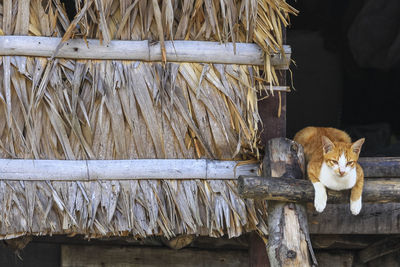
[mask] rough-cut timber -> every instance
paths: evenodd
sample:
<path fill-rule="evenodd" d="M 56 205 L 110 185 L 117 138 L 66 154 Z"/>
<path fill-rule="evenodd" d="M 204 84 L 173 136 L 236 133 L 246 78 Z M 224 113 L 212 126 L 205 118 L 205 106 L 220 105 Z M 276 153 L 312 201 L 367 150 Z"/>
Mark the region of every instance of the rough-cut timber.
<path fill-rule="evenodd" d="M 310 181 L 306 180 L 294 180 L 290 178 L 284 178 L 276 179 L 272 177 L 247 177 L 241 176 L 238 181 L 239 193 L 246 198 L 260 198 L 270 200 L 274 200 L 296 202 L 310 202 L 314 201 L 314 189 Z M 382 178 L 380 179 L 369 178 L 365 180 L 362 198 L 363 202 L 400 202 L 400 179 L 391 178 L 391 179 Z M 328 203 L 345 203 L 349 202 L 350 190 L 337 191 L 331 190 L 327 190 L 328 196 Z"/>
<path fill-rule="evenodd" d="M 31 56 L 82 59 L 115 60 L 162 61 L 161 44 L 157 42 L 153 44 L 147 40 L 139 41 L 132 41 L 114 40 L 107 44 L 101 43 L 100 40 L 90 39 L 86 41 L 82 39 L 72 39 L 64 43 L 60 50 L 55 54 L 56 49 L 62 38 L 25 36 L 0 36 L 0 56 Z M 257 44 L 249 43 L 230 43 L 222 44 L 218 42 L 196 41 L 165 41 L 166 60 L 170 62 L 214 63 L 225 64 L 264 65 L 263 51 Z M 285 55 L 275 54 L 271 55 L 271 64 L 278 67 L 276 69 L 287 69 L 290 63 L 290 58 L 291 50 L 289 46 L 284 46 Z"/>
<path fill-rule="evenodd" d="M 300 266 L 298 267 L 310 266 L 311 261 L 309 255 L 309 248 L 312 253 L 311 243 L 309 239 L 306 212 L 304 206 L 297 204 L 281 202 L 268 202 L 268 229 L 269 235 L 267 249 L 271 267 L 290 266 Z M 274 138 L 269 141 L 266 151 L 264 161 L 264 176 L 280 177 L 284 175 L 295 178 L 302 178 L 304 173 L 304 155 L 301 147 L 291 140 L 283 138 Z"/>

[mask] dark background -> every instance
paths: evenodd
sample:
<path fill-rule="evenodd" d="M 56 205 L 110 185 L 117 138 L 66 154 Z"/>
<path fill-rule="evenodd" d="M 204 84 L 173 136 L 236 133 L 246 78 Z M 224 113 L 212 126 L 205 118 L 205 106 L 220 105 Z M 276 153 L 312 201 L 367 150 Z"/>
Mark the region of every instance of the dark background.
<path fill-rule="evenodd" d="M 367 140 L 363 148 L 363 156 L 400 156 L 400 145 L 397 140 L 400 139 L 400 101 L 398 96 L 400 88 L 400 1 L 396 0 L 379 1 L 369 0 L 328 0 L 324 1 L 312 0 L 303 0 L 299 1 L 287 1 L 301 12 L 297 17 L 291 17 L 292 26 L 287 30 L 287 42 L 292 48 L 292 56 L 297 66 L 292 66 L 294 90 L 287 97 L 287 131 L 289 139 L 299 130 L 306 126 L 330 126 L 346 130 L 355 139 L 365 136 Z"/>

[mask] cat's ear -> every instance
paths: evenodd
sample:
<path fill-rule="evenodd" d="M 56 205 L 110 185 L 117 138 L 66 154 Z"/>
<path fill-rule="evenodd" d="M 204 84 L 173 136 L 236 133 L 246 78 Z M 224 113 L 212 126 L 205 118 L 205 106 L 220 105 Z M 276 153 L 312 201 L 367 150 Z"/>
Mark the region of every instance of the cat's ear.
<path fill-rule="evenodd" d="M 353 143 L 351 147 L 354 153 L 359 154 L 361 150 L 361 148 L 365 140 L 365 138 L 362 138 L 358 140 Z"/>
<path fill-rule="evenodd" d="M 328 137 L 324 136 L 321 137 L 322 141 L 323 150 L 324 154 L 325 154 L 329 152 L 334 148 L 334 144 L 333 143 Z"/>

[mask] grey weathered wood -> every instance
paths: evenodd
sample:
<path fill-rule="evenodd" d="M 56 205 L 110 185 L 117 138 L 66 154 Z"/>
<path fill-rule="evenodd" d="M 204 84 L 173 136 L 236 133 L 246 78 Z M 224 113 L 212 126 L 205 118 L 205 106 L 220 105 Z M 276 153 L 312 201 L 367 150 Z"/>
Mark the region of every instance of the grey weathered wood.
<path fill-rule="evenodd" d="M 377 178 L 381 177 L 392 178 L 396 177 L 399 178 L 400 176 L 400 157 L 361 157 L 358 162 L 359 162 L 363 169 L 365 177 L 377 177 Z"/>
<path fill-rule="evenodd" d="M 319 265 L 317 266 L 326 267 L 352 267 L 353 265 L 354 257 L 354 253 L 350 252 L 339 251 L 335 253 L 329 252 L 317 252 L 316 255 Z"/>
<path fill-rule="evenodd" d="M 162 61 L 160 43 L 156 42 L 153 43 L 146 40 L 140 41 L 127 41 L 117 40 L 111 41 L 109 45 L 102 44 L 99 40 L 89 39 L 86 41 L 82 39 L 72 39 L 65 42 L 59 51 L 54 55 L 56 49 L 62 38 L 48 37 L 20 36 L 0 36 L 0 55 L 19 56 L 57 57 L 61 58 L 84 59 L 121 60 Z M 165 41 L 165 48 L 167 61 L 174 62 L 199 62 L 229 64 L 264 65 L 263 54 L 262 50 L 258 45 L 251 43 L 236 43 L 236 52 L 233 43 L 222 44 L 218 42 L 196 41 L 178 41 Z M 287 69 L 290 63 L 290 58 L 291 50 L 289 46 L 284 46 L 285 56 L 282 56 L 278 53 L 271 56 L 271 63 L 279 68 Z"/>
<path fill-rule="evenodd" d="M 87 246 L 72 246 L 64 245 L 61 250 L 61 267 L 86 266 L 86 267 L 97 266 L 111 267 L 125 266 L 123 267 L 133 266 L 154 267 L 159 266 L 168 267 L 172 266 L 177 267 L 195 266 L 220 267 L 226 266 L 232 267 L 236 267 L 246 266 L 248 262 L 248 255 L 247 251 L 230 251 L 183 249 L 178 251 L 164 248 L 132 247 Z"/>
<path fill-rule="evenodd" d="M 0 159 L 0 180 L 56 180 L 69 181 L 110 180 L 143 179 L 235 179 L 240 175 L 248 175 L 256 173 L 258 168 L 258 164 L 247 164 L 241 165 L 236 161 L 224 161 L 200 159 L 199 160 L 185 159 L 149 159 L 127 160 L 33 160 L 11 159 Z"/>
<path fill-rule="evenodd" d="M 400 203 L 386 203 L 374 204 L 364 203 L 360 214 L 356 216 L 352 215 L 350 211 L 349 204 L 328 204 L 325 210 L 321 213 L 316 212 L 312 203 L 307 204 L 308 221 L 311 234 L 375 234 L 400 234 Z"/>
<path fill-rule="evenodd" d="M 396 251 L 400 251 L 400 236 L 392 236 L 383 239 L 375 243 L 360 251 L 358 254 L 360 260 L 365 263 L 385 255 L 392 253 Z"/>
<path fill-rule="evenodd" d="M 268 202 L 268 229 L 269 235 L 267 249 L 271 267 L 286 266 L 311 266 L 311 260 L 309 256 L 309 249 L 312 253 L 311 243 L 309 240 L 307 221 L 305 209 L 301 204 L 297 204 L 274 201 Z M 283 138 L 277 138 L 269 140 L 264 160 L 264 176 L 280 177 L 285 174 L 294 178 L 301 178 L 304 174 L 304 157 L 302 148 L 293 141 Z"/>
<path fill-rule="evenodd" d="M 241 176 L 238 180 L 239 193 L 244 197 L 249 198 L 261 198 L 269 200 L 289 201 L 298 202 L 312 202 L 314 199 L 314 188 L 309 180 L 294 180 L 290 178 L 284 178 L 276 179 L 272 177 L 247 177 Z M 400 202 L 400 179 L 390 178 L 392 179 L 379 179 L 369 178 L 365 180 L 362 197 L 363 202 Z M 328 196 L 328 203 L 342 203 L 349 202 L 350 190 L 337 191 L 331 190 L 327 190 Z"/>

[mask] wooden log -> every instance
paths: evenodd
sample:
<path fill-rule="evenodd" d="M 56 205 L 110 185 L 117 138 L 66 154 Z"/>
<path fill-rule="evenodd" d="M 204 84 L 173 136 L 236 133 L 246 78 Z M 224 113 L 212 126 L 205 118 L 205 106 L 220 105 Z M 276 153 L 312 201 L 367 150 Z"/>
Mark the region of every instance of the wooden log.
<path fill-rule="evenodd" d="M 0 36 L 0 56 L 27 56 L 50 57 L 80 59 L 121 60 L 157 61 L 161 61 L 162 57 L 160 43 L 156 42 L 150 42 L 146 40 L 140 41 L 128 41 L 116 40 L 112 41 L 107 45 L 102 44 L 99 40 L 93 39 L 84 40 L 82 39 L 73 39 L 66 41 L 55 56 L 56 47 L 61 43 L 61 38 L 47 37 L 23 36 Z M 166 59 L 170 62 L 190 62 L 227 64 L 264 65 L 263 52 L 261 48 L 257 45 L 252 43 L 236 43 L 236 51 L 233 43 L 228 43 L 222 44 L 218 42 L 196 41 L 177 41 L 165 41 Z M 285 54 L 283 57 L 278 53 L 271 55 L 271 64 L 277 66 L 277 69 L 288 69 L 290 62 L 290 58 L 291 50 L 289 46 L 284 46 Z"/>
<path fill-rule="evenodd" d="M 362 250 L 358 253 L 359 259 L 364 263 L 366 263 L 370 261 L 380 257 L 400 250 L 400 236 L 392 236 L 383 239 L 373 244 Z"/>
<path fill-rule="evenodd" d="M 246 266 L 248 259 L 248 251 L 238 250 L 231 251 L 227 250 L 205 250 L 191 249 L 173 250 L 165 248 L 131 247 L 90 246 L 73 246 L 63 245 L 61 248 L 61 267 L 84 266 L 90 267 L 93 266 L 141 266 L 154 267 L 158 266 L 169 267 L 203 266 L 212 267 L 229 267 L 239 267 Z"/>
<path fill-rule="evenodd" d="M 363 169 L 365 177 L 373 177 L 377 178 L 381 177 L 390 178 L 400 178 L 400 157 L 361 157 L 358 162 L 359 162 Z"/>
<path fill-rule="evenodd" d="M 297 202 L 310 202 L 314 201 L 314 189 L 311 182 L 308 180 L 296 180 L 289 178 L 284 178 L 276 179 L 272 177 L 249 177 L 241 176 L 238 180 L 239 193 L 246 198 L 260 198 L 270 200 Z M 382 179 L 369 178 L 365 180 L 362 198 L 364 202 L 400 202 L 400 178 Z M 350 190 L 336 191 L 327 189 L 329 203 L 345 203 L 349 202 Z"/>
<path fill-rule="evenodd" d="M 11 159 L 0 159 L 0 180 L 33 180 L 37 181 L 46 180 L 77 181 L 105 180 L 148 179 L 234 179 L 240 175 L 246 175 L 255 174 L 258 169 L 258 164 L 246 164 L 240 165 L 238 161 L 224 161 L 201 159 L 196 160 L 188 159 L 148 159 L 126 160 L 33 160 Z"/>
<path fill-rule="evenodd" d="M 271 267 L 286 266 L 311 266 L 311 260 L 316 264 L 315 258 L 310 259 L 309 251 L 313 254 L 309 237 L 307 219 L 304 205 L 274 201 L 268 203 L 268 229 L 269 235 L 267 249 Z M 269 141 L 264 160 L 264 176 L 280 177 L 285 174 L 294 178 L 302 178 L 304 173 L 304 157 L 302 148 L 296 142 L 283 138 L 276 138 Z"/>

